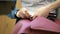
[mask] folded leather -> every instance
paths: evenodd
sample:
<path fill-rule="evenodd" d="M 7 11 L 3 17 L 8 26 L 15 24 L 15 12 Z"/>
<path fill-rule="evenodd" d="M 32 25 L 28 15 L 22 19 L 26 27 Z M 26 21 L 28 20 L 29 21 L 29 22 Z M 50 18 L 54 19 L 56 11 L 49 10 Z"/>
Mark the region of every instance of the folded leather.
<path fill-rule="evenodd" d="M 56 23 L 52 21 L 47 19 L 48 18 L 41 17 L 37 17 L 36 19 L 31 22 L 31 28 L 34 29 L 43 30 L 55 32 L 60 32 L 60 25 L 59 25 Z"/>
<path fill-rule="evenodd" d="M 25 33 L 30 34 L 30 29 L 41 30 L 54 32 L 60 33 L 60 25 L 59 25 L 56 23 L 46 18 L 42 17 L 38 16 L 40 17 L 38 17 L 35 19 L 31 21 L 26 19 L 20 20 L 18 21 L 17 25 L 20 25 L 18 23 L 22 24 L 21 25 L 20 30 L 19 28 L 18 34 Z M 18 26 L 15 27 L 18 28 Z"/>

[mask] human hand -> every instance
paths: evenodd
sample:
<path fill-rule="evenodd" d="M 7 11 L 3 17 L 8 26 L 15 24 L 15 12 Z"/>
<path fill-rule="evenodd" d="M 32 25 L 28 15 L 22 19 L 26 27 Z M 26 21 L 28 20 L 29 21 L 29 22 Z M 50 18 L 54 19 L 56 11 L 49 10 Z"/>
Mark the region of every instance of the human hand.
<path fill-rule="evenodd" d="M 33 19 L 37 17 L 37 16 L 48 17 L 49 13 L 55 9 L 59 7 L 60 7 L 59 3 L 60 5 L 60 0 L 56 0 L 58 1 L 53 2 L 50 4 L 40 8 L 37 8 L 37 9 L 33 16 Z"/>
<path fill-rule="evenodd" d="M 25 8 L 21 8 L 16 14 L 17 17 L 20 18 L 29 18 L 30 16 L 30 14 L 29 14 L 27 9 Z"/>
<path fill-rule="evenodd" d="M 34 19 L 39 16 L 43 17 L 47 17 L 49 15 L 49 11 L 44 7 L 42 7 L 38 9 L 34 12 L 33 19 Z"/>

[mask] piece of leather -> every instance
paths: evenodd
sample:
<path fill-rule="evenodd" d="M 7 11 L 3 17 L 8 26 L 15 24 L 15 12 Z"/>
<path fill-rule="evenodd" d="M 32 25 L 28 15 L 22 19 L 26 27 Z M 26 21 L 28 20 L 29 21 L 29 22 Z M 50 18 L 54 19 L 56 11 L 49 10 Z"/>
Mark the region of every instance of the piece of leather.
<path fill-rule="evenodd" d="M 44 30 L 56 32 L 60 32 L 60 25 L 59 25 L 54 22 L 43 17 L 37 17 L 36 19 L 31 22 L 31 28 L 33 29 Z"/>
<path fill-rule="evenodd" d="M 19 34 L 23 33 L 30 34 L 54 34 L 59 33 L 60 34 L 60 25 L 59 24 L 47 19 L 48 18 L 41 17 L 37 17 L 37 18 L 31 21 L 26 19 L 22 20 L 19 20 L 17 24 L 15 24 L 20 26 L 20 28 L 18 32 L 15 33 Z M 17 25 L 16 28 L 13 29 L 19 28 Z M 20 22 L 21 26 L 19 24 Z M 57 22 L 57 21 L 56 20 L 56 22 Z M 59 21 L 59 23 L 60 23 L 60 22 Z M 16 29 L 16 31 L 17 31 L 17 30 Z"/>

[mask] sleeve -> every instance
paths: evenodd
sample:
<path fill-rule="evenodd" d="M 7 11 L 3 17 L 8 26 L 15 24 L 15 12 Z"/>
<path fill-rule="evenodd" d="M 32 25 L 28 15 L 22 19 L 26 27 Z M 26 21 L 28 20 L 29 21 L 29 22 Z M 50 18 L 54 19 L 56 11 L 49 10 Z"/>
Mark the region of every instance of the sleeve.
<path fill-rule="evenodd" d="M 10 11 L 12 12 L 7 15 L 7 16 L 13 19 L 16 18 L 16 13 L 19 9 L 16 8 Z"/>

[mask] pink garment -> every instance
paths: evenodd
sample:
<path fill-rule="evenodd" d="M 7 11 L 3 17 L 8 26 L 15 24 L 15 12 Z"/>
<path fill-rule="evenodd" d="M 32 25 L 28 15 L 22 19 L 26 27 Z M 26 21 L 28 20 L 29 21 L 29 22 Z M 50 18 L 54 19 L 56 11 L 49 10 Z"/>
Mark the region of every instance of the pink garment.
<path fill-rule="evenodd" d="M 16 25 L 13 31 L 13 34 L 19 34 L 23 33 L 30 34 L 60 34 L 60 25 L 52 21 L 47 19 L 48 18 L 41 17 L 37 17 L 37 18 L 31 21 L 26 19 L 22 20 L 19 21 Z M 60 23 L 60 22 L 59 21 L 59 23 Z"/>

